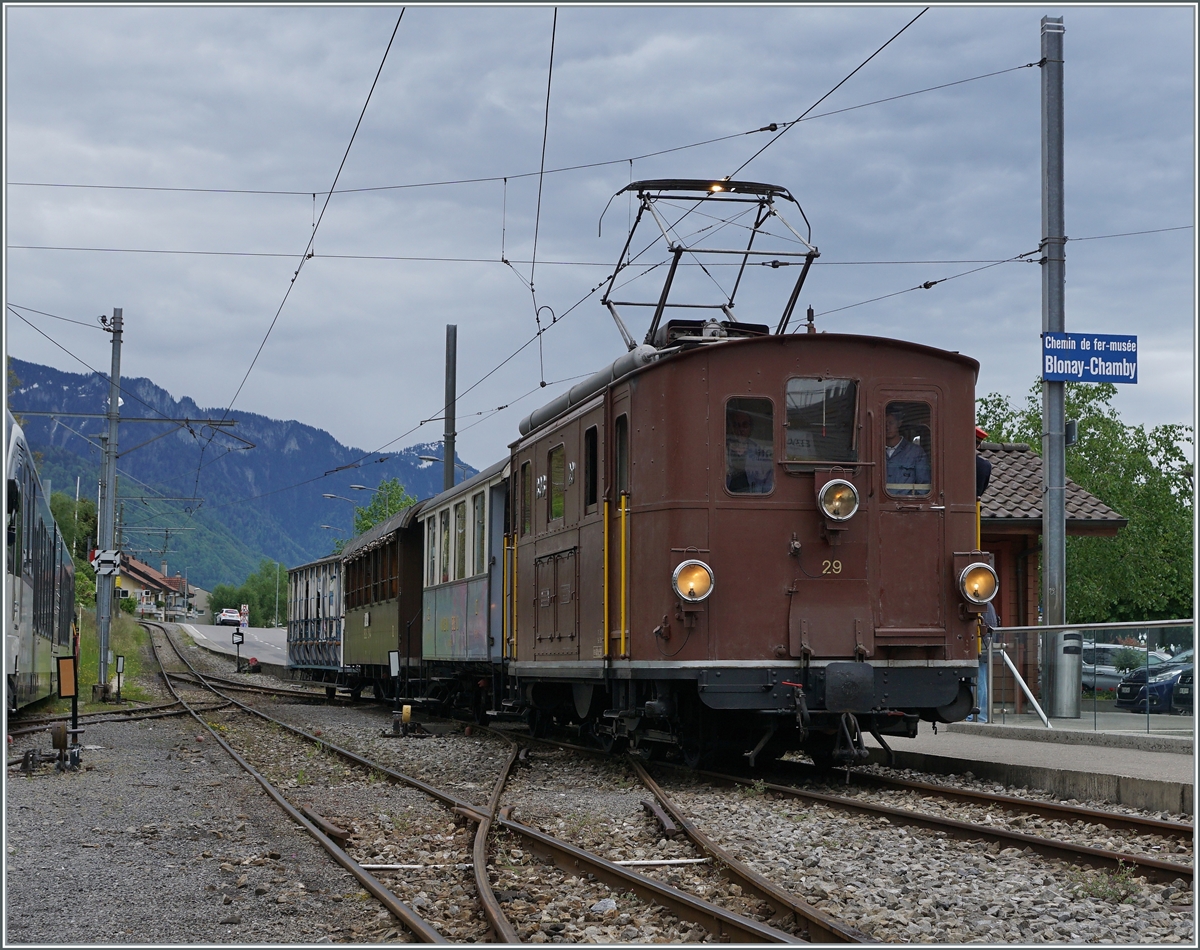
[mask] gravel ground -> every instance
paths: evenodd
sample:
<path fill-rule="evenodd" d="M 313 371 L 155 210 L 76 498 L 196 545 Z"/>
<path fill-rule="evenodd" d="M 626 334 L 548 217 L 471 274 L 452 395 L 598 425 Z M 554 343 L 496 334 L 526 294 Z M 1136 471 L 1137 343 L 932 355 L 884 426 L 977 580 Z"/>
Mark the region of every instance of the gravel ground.
<path fill-rule="evenodd" d="M 189 718 L 89 726 L 82 771 L 62 774 L 45 764 L 31 778 L 9 768 L 5 791 L 7 812 L 5 944 L 299 943 L 404 941 L 407 934 Z M 1031 854 L 963 842 L 834 809 L 666 777 L 663 784 L 706 832 L 745 862 L 811 903 L 885 941 L 963 943 L 1195 943 L 1193 895 L 1182 879 L 1167 886 L 1072 867 Z M 292 797 L 354 833 L 346 848 L 364 863 L 425 863 L 430 871 L 377 872 L 378 878 L 456 941 L 478 940 L 483 933 L 468 862 L 473 826 L 453 822 L 443 806 L 260 727 L 237 743 L 271 743 L 270 770 Z M 639 802 L 649 796 L 623 763 L 536 748 L 532 769 L 515 771 L 503 802 L 516 805 L 515 817 L 614 860 L 695 857 L 689 842 L 667 840 Z M 709 934 L 633 897 L 543 864 L 503 832 L 493 838 L 492 872 L 497 893 L 525 942 L 707 942 Z M 256 696 L 254 705 L 389 766 L 484 804 L 508 751 L 500 740 L 458 730 L 417 740 L 384 738 L 391 714 L 379 709 L 290 704 Z M 702 864 L 645 870 L 667 882 L 746 913 L 735 892 Z M 1127 847 L 1127 839 L 1098 828 L 1049 829 L 1055 836 L 1091 835 L 1096 844 Z M 231 664 L 192 647 L 187 656 L 204 669 L 231 677 Z M 1191 860 L 1175 841 L 1142 839 L 1140 846 L 1176 860 Z M 915 775 L 910 777 L 992 789 L 967 777 Z M 19 738 L 13 752 L 49 741 L 43 734 Z M 209 716 L 230 726 L 243 721 L 229 712 Z M 147 896 L 169 896 L 155 914 Z M 995 788 L 1008 794 L 1048 797 L 1034 791 Z M 271 683 L 270 677 L 242 674 L 247 683 Z M 70 881 L 70 900 L 63 902 L 63 881 Z"/>
<path fill-rule="evenodd" d="M 748 865 L 829 913 L 887 942 L 1098 943 L 1194 943 L 1193 903 L 1190 885 L 1180 879 L 1169 885 L 1147 884 L 1144 879 L 1076 868 L 1015 849 L 949 839 L 943 833 L 892 826 L 886 819 L 857 816 L 819 805 L 691 783 L 671 776 L 663 787 L 694 815 L 699 826 Z"/>
<path fill-rule="evenodd" d="M 256 783 L 190 719 L 167 719 L 143 724 L 102 724 L 87 729 L 82 771 L 62 773 L 45 764 L 29 778 L 12 768 L 7 773 L 5 944 L 305 943 L 372 939 L 379 932 L 383 908 L 270 801 Z"/>

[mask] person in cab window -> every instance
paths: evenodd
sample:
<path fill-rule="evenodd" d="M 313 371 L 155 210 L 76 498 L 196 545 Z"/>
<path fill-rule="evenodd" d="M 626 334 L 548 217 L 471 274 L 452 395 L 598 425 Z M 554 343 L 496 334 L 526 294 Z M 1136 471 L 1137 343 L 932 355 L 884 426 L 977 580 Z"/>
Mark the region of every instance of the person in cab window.
<path fill-rule="evenodd" d="M 903 417 L 902 411 L 889 408 L 885 418 L 886 446 L 886 479 L 888 493 L 894 495 L 927 495 L 930 491 L 931 470 L 928 457 L 923 448 L 900 434 Z"/>
<path fill-rule="evenodd" d="M 752 436 L 753 422 L 750 413 L 740 410 L 729 412 L 727 438 L 727 487 L 731 493 L 769 493 L 773 487 L 772 452 Z"/>

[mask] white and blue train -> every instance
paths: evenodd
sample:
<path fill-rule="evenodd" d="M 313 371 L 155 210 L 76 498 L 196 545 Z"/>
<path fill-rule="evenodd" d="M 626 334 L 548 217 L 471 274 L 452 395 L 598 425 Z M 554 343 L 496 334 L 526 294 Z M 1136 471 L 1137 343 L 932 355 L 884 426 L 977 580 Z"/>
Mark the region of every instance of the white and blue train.
<path fill-rule="evenodd" d="M 75 596 L 75 570 L 70 550 L 57 526 L 23 432 L 11 413 L 6 413 L 5 427 L 6 497 L 6 539 L 4 577 L 5 674 L 8 710 L 12 711 L 52 695 L 57 689 L 57 657 L 71 655 Z"/>

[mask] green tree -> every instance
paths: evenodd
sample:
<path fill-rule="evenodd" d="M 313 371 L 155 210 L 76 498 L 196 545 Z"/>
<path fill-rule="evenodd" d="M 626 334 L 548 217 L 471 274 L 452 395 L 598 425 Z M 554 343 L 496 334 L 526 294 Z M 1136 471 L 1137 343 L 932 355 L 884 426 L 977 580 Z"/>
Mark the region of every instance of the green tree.
<path fill-rule="evenodd" d="M 354 528 L 356 535 L 360 535 L 371 528 L 415 503 L 417 500 L 408 494 L 398 478 L 380 480 L 378 490 L 373 493 L 371 503 L 364 507 L 356 505 Z"/>
<path fill-rule="evenodd" d="M 1114 384 L 1066 384 L 1066 417 L 1078 420 L 1078 443 L 1066 451 L 1066 475 L 1130 521 L 1115 538 L 1071 537 L 1067 539 L 1067 622 L 1145 621 L 1193 616 L 1192 466 L 1188 458 L 1194 437 L 1190 426 L 1168 424 L 1151 427 L 1125 425 L 1111 403 L 1117 391 Z M 1006 396 L 992 392 L 978 401 L 977 417 L 992 441 L 1028 443 L 1035 452 L 1041 454 L 1041 382 L 1033 385 L 1023 407 L 1015 407 Z"/>
<path fill-rule="evenodd" d="M 77 604 L 86 608 L 95 608 L 96 602 L 96 586 L 94 569 L 84 556 L 77 556 L 72 559 L 76 568 L 75 579 L 75 595 Z"/>
<path fill-rule="evenodd" d="M 51 510 L 63 537 L 74 556 L 81 556 L 85 558 L 98 535 L 96 506 L 94 500 L 82 497 L 77 504 L 70 495 L 60 492 L 53 492 L 51 498 Z"/>
<path fill-rule="evenodd" d="M 260 561 L 259 568 L 238 586 L 223 584 L 216 585 L 209 596 L 209 606 L 214 618 L 225 608 L 239 609 L 243 603 L 249 606 L 248 624 L 253 627 L 265 627 L 273 625 L 276 620 L 276 603 L 278 603 L 278 616 L 280 624 L 286 621 L 287 568 L 280 563 L 265 558 Z"/>

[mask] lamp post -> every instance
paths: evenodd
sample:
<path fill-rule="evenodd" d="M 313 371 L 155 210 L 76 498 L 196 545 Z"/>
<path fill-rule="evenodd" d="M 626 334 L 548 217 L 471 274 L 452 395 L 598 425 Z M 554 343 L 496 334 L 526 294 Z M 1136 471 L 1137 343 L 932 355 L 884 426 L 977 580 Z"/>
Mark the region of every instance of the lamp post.
<path fill-rule="evenodd" d="M 418 460 L 428 462 L 439 462 L 445 464 L 445 460 L 436 456 L 424 455 L 417 456 Z M 465 475 L 469 469 L 465 464 L 455 461 L 453 464 L 456 469 L 462 469 Z"/>
<path fill-rule="evenodd" d="M 390 515 L 390 495 L 384 490 L 361 485 L 350 485 L 349 487 L 354 490 L 363 490 L 385 495 L 385 521 Z"/>

